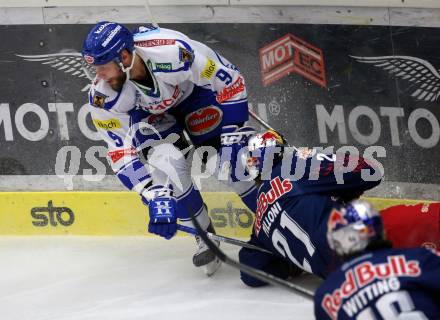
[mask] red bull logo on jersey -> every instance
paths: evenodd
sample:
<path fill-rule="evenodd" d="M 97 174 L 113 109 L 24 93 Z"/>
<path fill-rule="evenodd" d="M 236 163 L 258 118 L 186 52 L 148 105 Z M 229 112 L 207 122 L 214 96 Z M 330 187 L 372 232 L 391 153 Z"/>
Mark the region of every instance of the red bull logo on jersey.
<path fill-rule="evenodd" d="M 341 308 L 350 318 L 355 316 L 359 312 L 373 300 L 382 295 L 391 291 L 396 291 L 400 289 L 400 283 L 397 277 L 418 277 L 421 273 L 419 262 L 415 260 L 406 260 L 405 256 L 401 255 L 396 255 L 387 257 L 387 262 L 374 264 L 368 261 L 359 264 L 345 272 L 345 279 L 340 286 L 334 290 L 331 294 L 326 294 L 321 302 L 321 307 L 324 309 L 331 319 L 337 319 L 339 313 Z"/>
<path fill-rule="evenodd" d="M 262 220 L 265 213 L 269 205 L 274 203 L 282 196 L 288 192 L 292 191 L 293 186 L 289 179 L 280 180 L 282 179 L 280 177 L 276 177 L 270 181 L 271 188 L 266 192 L 261 192 L 258 197 L 257 206 L 256 216 L 254 228 L 257 236 L 261 230 L 262 224 Z"/>

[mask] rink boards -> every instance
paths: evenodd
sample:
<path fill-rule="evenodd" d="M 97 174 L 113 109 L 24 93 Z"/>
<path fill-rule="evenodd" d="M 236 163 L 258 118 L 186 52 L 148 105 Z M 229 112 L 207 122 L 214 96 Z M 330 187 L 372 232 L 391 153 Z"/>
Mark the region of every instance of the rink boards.
<path fill-rule="evenodd" d="M 109 236 L 147 236 L 146 227 L 148 220 L 148 209 L 142 203 L 138 195 L 131 192 L 0 192 L 0 235 L 86 235 Z M 204 192 L 203 197 L 209 209 L 209 213 L 216 229 L 219 234 L 235 237 L 246 237 L 250 234 L 253 221 L 253 215 L 244 205 L 238 196 L 230 192 Z M 399 204 L 416 204 L 424 201 L 413 200 L 392 199 L 368 198 L 378 210 Z"/>

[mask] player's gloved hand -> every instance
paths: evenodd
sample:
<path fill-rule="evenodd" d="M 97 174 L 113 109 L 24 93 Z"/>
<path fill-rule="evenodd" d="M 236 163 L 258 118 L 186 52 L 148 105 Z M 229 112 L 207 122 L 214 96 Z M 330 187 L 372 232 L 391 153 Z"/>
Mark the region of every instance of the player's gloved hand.
<path fill-rule="evenodd" d="M 230 125 L 222 127 L 221 142 L 220 159 L 224 159 L 223 155 L 230 153 L 230 174 L 232 181 L 240 181 L 239 176 L 237 176 L 237 173 L 242 173 L 243 176 L 245 172 L 245 163 L 239 158 L 240 150 L 247 146 L 249 138 L 256 133 L 255 129 L 249 126 L 245 126 L 240 128 L 236 125 Z"/>
<path fill-rule="evenodd" d="M 176 234 L 177 230 L 176 207 L 176 200 L 174 197 L 171 189 L 163 186 L 152 186 L 144 191 L 142 194 L 142 200 L 149 208 L 149 216 L 150 218 L 148 228 L 148 232 L 161 236 L 168 240 L 172 238 Z"/>

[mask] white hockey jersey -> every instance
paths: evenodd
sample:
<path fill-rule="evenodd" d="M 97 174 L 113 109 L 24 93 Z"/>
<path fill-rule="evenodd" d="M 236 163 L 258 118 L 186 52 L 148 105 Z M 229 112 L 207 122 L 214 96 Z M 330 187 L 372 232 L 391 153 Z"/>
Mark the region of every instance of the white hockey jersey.
<path fill-rule="evenodd" d="M 172 108 L 178 108 L 179 103 L 186 99 L 197 85 L 215 92 L 217 102 L 225 105 L 248 99 L 243 78 L 237 68 L 227 60 L 202 43 L 192 40 L 180 32 L 162 28 L 139 27 L 139 32 L 134 35 L 136 54 L 142 59 L 152 75 L 154 87 L 148 88 L 132 80 L 127 80 L 120 92 L 115 91 L 103 80 L 95 78 L 89 93 L 89 100 L 93 122 L 99 133 L 108 146 L 108 158 L 113 170 L 126 187 L 140 192 L 151 179 L 147 168 L 141 163 L 133 142 L 133 133 L 129 131 L 133 124 L 133 113 L 137 113 L 135 122 L 148 122 L 147 117 L 154 117 L 156 113 L 164 115 L 159 119 L 154 119 L 154 126 L 161 126 L 167 129 L 176 127 L 175 119 L 170 115 L 164 112 Z M 144 112 L 145 119 L 139 118 L 139 112 Z"/>
<path fill-rule="evenodd" d="M 152 75 L 154 83 L 154 88 L 148 88 L 130 80 L 135 85 L 138 95 L 138 103 L 140 107 L 152 113 L 161 113 L 176 106 L 191 94 L 195 85 L 211 90 L 216 93 L 218 103 L 226 103 L 245 99 L 247 95 L 243 78 L 236 67 L 209 47 L 188 37 L 181 33 L 170 29 L 139 27 L 140 32 L 134 34 L 135 48 L 136 52 L 142 59 Z"/>

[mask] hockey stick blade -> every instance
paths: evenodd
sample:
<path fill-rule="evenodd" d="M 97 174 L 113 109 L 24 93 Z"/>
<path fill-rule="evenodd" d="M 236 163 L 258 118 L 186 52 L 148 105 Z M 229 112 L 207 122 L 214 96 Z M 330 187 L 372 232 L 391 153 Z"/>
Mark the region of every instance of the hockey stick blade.
<path fill-rule="evenodd" d="M 273 254 L 272 252 L 263 248 L 248 243 L 240 240 L 218 235 L 208 232 L 204 232 L 211 240 L 218 241 L 230 244 L 255 250 L 269 254 Z M 181 225 L 178 225 L 178 230 L 194 235 L 198 234 L 197 230 L 193 228 Z"/>
<path fill-rule="evenodd" d="M 191 218 L 196 229 L 199 235 L 203 240 L 212 252 L 221 260 L 225 263 L 248 274 L 253 277 L 259 280 L 270 284 L 279 286 L 284 288 L 292 292 L 298 293 L 304 297 L 313 300 L 314 295 L 313 291 L 307 289 L 284 280 L 273 275 L 238 262 L 232 259 L 225 255 L 221 249 L 214 244 L 203 230 L 197 220 L 191 212 Z"/>

